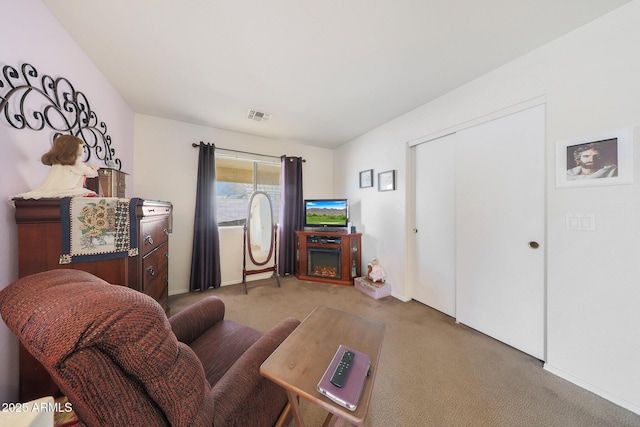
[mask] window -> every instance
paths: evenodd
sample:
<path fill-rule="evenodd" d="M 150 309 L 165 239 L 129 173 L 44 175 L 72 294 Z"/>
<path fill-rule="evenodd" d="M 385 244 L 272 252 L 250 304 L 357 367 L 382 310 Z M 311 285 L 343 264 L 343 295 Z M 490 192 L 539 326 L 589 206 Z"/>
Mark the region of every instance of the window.
<path fill-rule="evenodd" d="M 280 163 L 273 163 L 247 159 L 216 156 L 216 188 L 218 208 L 218 223 L 219 227 L 243 225 L 246 221 L 248 200 L 254 191 L 262 191 L 268 194 L 271 201 L 275 224 L 279 222 L 280 196 Z"/>

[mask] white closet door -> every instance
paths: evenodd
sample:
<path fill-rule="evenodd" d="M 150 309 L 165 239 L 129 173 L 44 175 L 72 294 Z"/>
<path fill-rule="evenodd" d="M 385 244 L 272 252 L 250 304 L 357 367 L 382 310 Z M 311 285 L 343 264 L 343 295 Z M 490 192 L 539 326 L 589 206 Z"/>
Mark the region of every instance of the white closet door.
<path fill-rule="evenodd" d="M 417 145 L 413 148 L 414 152 L 416 188 L 415 200 L 416 206 L 416 259 L 417 269 L 413 292 L 413 298 L 448 315 L 455 317 L 455 203 L 455 171 L 454 167 L 455 155 L 455 134 Z"/>
<path fill-rule="evenodd" d="M 540 359 L 544 359 L 544 182 L 545 106 L 539 106 L 467 129 L 456 134 L 456 316 L 458 321 Z"/>

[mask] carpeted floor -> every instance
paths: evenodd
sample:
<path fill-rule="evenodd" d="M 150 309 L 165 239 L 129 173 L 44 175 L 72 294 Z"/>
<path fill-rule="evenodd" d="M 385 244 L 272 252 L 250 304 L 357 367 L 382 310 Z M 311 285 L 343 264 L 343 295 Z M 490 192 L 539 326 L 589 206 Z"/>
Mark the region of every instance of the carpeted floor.
<path fill-rule="evenodd" d="M 640 426 L 639 416 L 543 370 L 540 361 L 469 328 L 455 323 L 454 319 L 415 301 L 402 302 L 391 297 L 375 300 L 350 287 L 300 281 L 292 277 L 281 278 L 282 287 L 278 288 L 272 280 L 253 282 L 246 296 L 242 285 L 233 285 L 200 293 L 181 294 L 170 297 L 171 313 L 176 313 L 205 295 L 217 295 L 225 301 L 227 318 L 266 331 L 284 317 L 292 316 L 302 320 L 317 306 L 322 305 L 385 321 L 387 328 L 369 412 L 365 425 L 378 427 L 451 426 L 493 426 L 516 427 L 548 426 L 567 427 Z M 303 400 L 301 406 L 305 420 L 311 426 L 321 425 L 326 414 Z"/>

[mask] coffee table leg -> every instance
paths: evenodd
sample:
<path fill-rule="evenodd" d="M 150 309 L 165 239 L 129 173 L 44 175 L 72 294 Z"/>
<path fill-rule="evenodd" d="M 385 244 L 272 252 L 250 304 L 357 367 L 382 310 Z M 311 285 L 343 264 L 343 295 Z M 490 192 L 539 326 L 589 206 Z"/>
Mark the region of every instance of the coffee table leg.
<path fill-rule="evenodd" d="M 293 412 L 293 416 L 297 427 L 304 427 L 304 423 L 302 419 L 298 400 L 298 396 L 290 390 L 286 390 L 287 395 Z"/>
<path fill-rule="evenodd" d="M 345 419 L 341 417 L 337 417 L 336 421 L 333 426 L 333 427 L 352 426 L 352 424 L 348 423 Z"/>
<path fill-rule="evenodd" d="M 336 416 L 336 420 L 334 424 L 333 423 L 333 427 L 352 426 L 354 426 L 353 425 L 347 422 L 344 418 Z M 328 413 L 323 424 L 323 427 L 328 427 L 334 414 L 330 413 Z"/>

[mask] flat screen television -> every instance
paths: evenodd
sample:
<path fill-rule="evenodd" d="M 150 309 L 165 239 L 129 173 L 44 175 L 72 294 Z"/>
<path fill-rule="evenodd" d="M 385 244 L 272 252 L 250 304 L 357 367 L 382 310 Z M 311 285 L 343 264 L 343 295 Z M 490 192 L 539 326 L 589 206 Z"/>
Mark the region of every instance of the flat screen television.
<path fill-rule="evenodd" d="M 305 228 L 319 229 L 332 228 L 346 228 L 348 225 L 348 199 L 308 199 L 304 201 L 304 208 Z"/>

